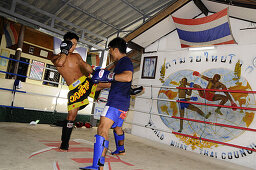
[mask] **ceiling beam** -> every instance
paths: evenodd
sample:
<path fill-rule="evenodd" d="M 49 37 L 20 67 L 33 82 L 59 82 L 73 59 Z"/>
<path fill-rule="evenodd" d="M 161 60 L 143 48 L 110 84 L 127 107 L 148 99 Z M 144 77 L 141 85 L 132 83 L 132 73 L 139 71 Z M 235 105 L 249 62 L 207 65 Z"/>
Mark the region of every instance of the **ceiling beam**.
<path fill-rule="evenodd" d="M 148 17 L 145 13 L 130 3 L 126 0 L 121 0 L 121 1 L 136 11 L 141 14 L 144 18 L 147 17 Z"/>
<path fill-rule="evenodd" d="M 62 36 L 66 33 L 64 32 L 59 30 L 51 27 L 47 25 L 34 20 L 30 18 L 24 16 L 17 13 L 11 12 L 11 11 L 6 9 L 2 7 L 0 7 L 0 11 L 4 13 L 3 14 L 7 17 L 14 17 L 24 21 L 38 26 L 52 32 Z M 80 40 L 80 42 L 88 45 L 91 46 L 95 47 L 95 48 L 104 50 L 104 48 L 88 41 L 82 40 Z"/>
<path fill-rule="evenodd" d="M 61 8 L 59 8 L 55 13 L 54 11 L 54 15 L 56 15 L 56 16 L 65 9 L 63 8 L 67 6 L 67 4 L 72 0 L 66 0 L 63 4 Z M 46 25 L 51 19 L 54 20 L 53 18 L 52 18 L 50 18 L 46 20 L 45 23 Z"/>
<path fill-rule="evenodd" d="M 172 4 L 172 2 L 169 2 L 161 6 L 156 9 L 155 9 L 149 13 L 148 12 L 148 16 L 149 16 L 162 9 L 163 9 Z M 136 20 L 125 26 L 120 29 L 120 30 L 123 30 L 136 23 L 143 19 L 143 17 L 141 17 Z M 106 38 L 108 38 L 118 33 L 118 32 L 118 31 L 111 34 Z M 101 42 L 100 40 L 99 42 L 95 43 L 97 44 Z M 135 31 L 133 30 L 129 32 Z M 119 31 L 121 32 L 123 31 Z"/>
<path fill-rule="evenodd" d="M 105 24 L 117 30 L 118 30 L 120 29 L 116 26 L 110 23 L 109 23 L 106 21 L 90 13 L 85 10 L 81 9 L 80 7 L 76 6 L 71 3 L 68 3 L 69 6 L 87 15 Z"/>
<path fill-rule="evenodd" d="M 203 12 L 205 16 L 208 16 L 209 11 L 206 6 L 205 6 L 201 0 L 193 0 L 195 4 L 202 12 L 202 14 Z"/>
<path fill-rule="evenodd" d="M 210 1 L 220 3 L 231 5 L 242 7 L 254 9 L 256 9 L 256 4 L 255 0 L 208 0 Z"/>
<path fill-rule="evenodd" d="M 135 50 L 143 52 L 144 50 L 144 48 L 138 45 L 137 44 L 130 41 L 130 42 L 127 43 L 127 47 L 132 49 Z"/>
<path fill-rule="evenodd" d="M 14 12 L 16 7 L 16 2 L 18 1 L 14 0 L 13 0 L 11 6 L 11 11 Z"/>
<path fill-rule="evenodd" d="M 167 17 L 175 11 L 191 0 L 177 0 L 176 2 L 171 5 L 167 8 L 160 12 L 154 17 L 150 19 L 144 24 L 125 37 L 124 38 L 127 42 L 131 41 L 133 39 L 144 32 L 145 31 L 150 28 L 154 25 L 156 24 Z"/>
<path fill-rule="evenodd" d="M 43 10 L 37 8 L 28 3 L 21 0 L 17 0 L 17 2 L 23 5 L 39 12 L 51 18 L 55 18 L 55 19 L 60 21 L 64 23 L 80 30 L 84 30 L 85 32 L 94 36 L 101 39 L 106 41 L 107 39 L 106 37 L 100 36 L 94 33 L 93 33 L 90 31 L 80 27 L 70 22 L 60 18 L 55 15 L 54 15 Z"/>

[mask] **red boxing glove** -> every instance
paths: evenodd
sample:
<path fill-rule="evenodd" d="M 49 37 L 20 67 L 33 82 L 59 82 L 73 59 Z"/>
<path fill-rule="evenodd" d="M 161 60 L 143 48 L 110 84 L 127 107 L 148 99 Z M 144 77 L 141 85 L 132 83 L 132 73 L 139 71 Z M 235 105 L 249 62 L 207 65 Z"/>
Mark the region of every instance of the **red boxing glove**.
<path fill-rule="evenodd" d="M 194 71 L 193 74 L 193 76 L 201 76 L 199 72 L 198 71 Z"/>
<path fill-rule="evenodd" d="M 77 128 L 81 128 L 83 126 L 83 122 L 76 122 L 75 124 Z"/>
<path fill-rule="evenodd" d="M 87 128 L 92 128 L 92 125 L 88 122 L 86 122 L 84 126 Z"/>

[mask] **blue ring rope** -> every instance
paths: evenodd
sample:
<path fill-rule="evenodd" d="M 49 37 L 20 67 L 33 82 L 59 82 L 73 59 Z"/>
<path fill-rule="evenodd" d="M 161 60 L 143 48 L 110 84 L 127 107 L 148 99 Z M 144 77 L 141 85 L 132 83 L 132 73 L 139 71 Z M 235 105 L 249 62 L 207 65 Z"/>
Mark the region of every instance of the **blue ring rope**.
<path fill-rule="evenodd" d="M 0 72 L 12 75 L 15 75 L 21 77 L 27 78 L 28 77 L 23 75 L 12 73 L 11 73 L 3 71 L 0 70 Z"/>
<path fill-rule="evenodd" d="M 8 57 L 0 56 L 0 58 L 8 59 L 11 60 L 22 63 L 29 65 L 33 65 L 32 66 L 44 68 L 48 70 L 57 71 L 56 69 L 48 68 L 43 66 L 39 66 L 34 64 L 32 64 L 19 60 L 13 59 Z"/>
<path fill-rule="evenodd" d="M 15 90 L 4 88 L 0 88 L 0 90 L 13 91 L 14 92 L 27 93 L 26 91 Z"/>
<path fill-rule="evenodd" d="M 4 105 L 0 105 L 0 107 L 15 108 L 20 109 L 24 109 L 24 107 L 20 107 L 10 106 Z"/>
<path fill-rule="evenodd" d="M 20 77 L 29 78 L 29 79 L 41 81 L 46 82 L 50 82 L 50 83 L 63 85 L 64 84 L 52 81 L 45 80 L 33 78 L 31 77 L 18 74 L 8 72 L 2 71 L 0 69 L 0 74 L 1 72 L 6 74 L 15 75 Z"/>
<path fill-rule="evenodd" d="M 26 64 L 30 65 L 28 64 L 31 64 L 23 61 L 22 61 L 14 59 L 8 57 L 0 56 L 2 58 L 3 58 L 15 61 Z"/>

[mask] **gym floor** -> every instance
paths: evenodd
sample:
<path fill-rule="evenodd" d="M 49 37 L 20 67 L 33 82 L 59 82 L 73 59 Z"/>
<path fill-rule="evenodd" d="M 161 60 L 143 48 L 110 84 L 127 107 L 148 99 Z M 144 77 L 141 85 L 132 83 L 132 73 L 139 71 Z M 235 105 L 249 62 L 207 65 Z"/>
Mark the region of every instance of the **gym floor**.
<path fill-rule="evenodd" d="M 0 148 L 1 152 L 0 157 L 0 170 L 52 170 L 77 170 L 81 167 L 88 166 L 92 164 L 94 136 L 96 132 L 96 128 L 82 128 L 74 129 L 71 138 L 70 148 L 69 152 L 60 152 L 57 148 L 60 143 L 61 127 L 55 127 L 45 124 L 30 125 L 25 123 L 0 122 L 0 133 L 1 137 L 0 144 Z M 177 148 L 151 141 L 135 136 L 126 133 L 125 145 L 126 151 L 126 155 L 122 156 L 113 156 L 108 153 L 106 157 L 105 170 L 189 170 L 224 170 L 245 170 L 250 168 L 248 168 L 217 159 L 195 153 L 182 150 Z M 110 138 L 110 150 L 116 149 L 112 131 L 109 132 Z"/>

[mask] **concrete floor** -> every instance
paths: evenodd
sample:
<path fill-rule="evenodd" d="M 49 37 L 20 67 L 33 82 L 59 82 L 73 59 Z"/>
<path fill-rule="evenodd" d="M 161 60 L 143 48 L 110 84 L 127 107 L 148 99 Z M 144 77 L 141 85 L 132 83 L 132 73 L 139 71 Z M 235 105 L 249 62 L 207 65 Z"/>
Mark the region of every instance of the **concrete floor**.
<path fill-rule="evenodd" d="M 1 152 L 0 157 L 0 170 L 76 170 L 80 167 L 91 165 L 92 161 L 94 136 L 96 132 L 96 128 L 87 129 L 85 128 L 74 129 L 71 139 L 72 140 L 69 152 L 59 152 L 57 148 L 60 142 L 61 127 L 51 127 L 50 125 L 40 124 L 33 126 L 22 123 L 16 123 L 0 122 L 0 134 L 1 138 L 0 143 L 0 148 Z M 109 170 L 190 170 L 244 170 L 248 168 L 230 163 L 220 160 L 195 153 L 182 150 L 181 149 L 161 144 L 128 134 L 126 134 L 125 149 L 126 147 L 126 155 L 118 157 L 116 156 L 107 155 L 104 169 Z M 110 133 L 110 150 L 114 149 L 114 140 L 111 130 Z"/>

